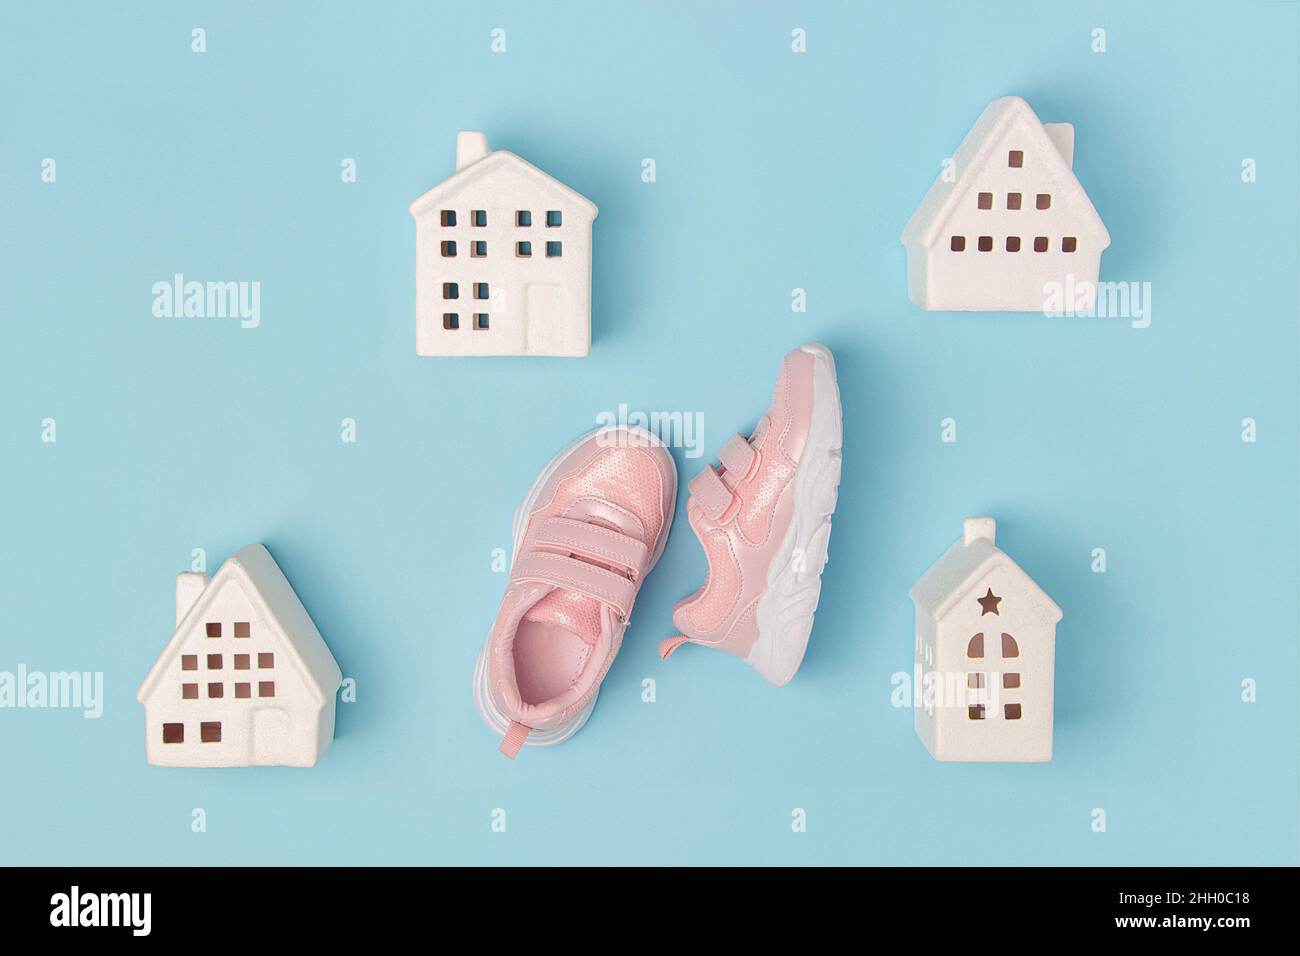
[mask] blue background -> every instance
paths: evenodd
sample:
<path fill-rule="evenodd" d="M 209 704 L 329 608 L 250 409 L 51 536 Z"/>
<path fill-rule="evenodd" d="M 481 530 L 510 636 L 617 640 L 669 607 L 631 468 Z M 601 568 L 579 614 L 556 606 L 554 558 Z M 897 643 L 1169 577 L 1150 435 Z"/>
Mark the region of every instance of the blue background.
<path fill-rule="evenodd" d="M 0 453 L 3 457 L 0 669 L 104 671 L 107 702 L 99 721 L 68 710 L 0 710 L 2 861 L 32 863 L 1297 863 L 1298 667 L 1297 4 L 1182 4 L 616 4 L 591 4 L 32 5 L 6 11 L 0 44 L 5 122 L 0 134 Z M 617 406 L 704 414 L 706 458 L 765 409 L 781 354 L 810 339 L 836 351 L 845 413 L 843 482 L 817 625 L 798 679 L 776 691 L 731 657 L 689 647 L 665 665 L 655 655 L 674 601 L 700 585 L 706 564 L 680 520 L 585 730 L 566 745 L 505 760 L 470 702 L 471 666 L 506 582 L 490 565 L 532 476 L 554 452 Z M 901 226 L 984 105 L 1008 92 L 1023 95 L 1044 120 L 1076 124 L 1076 170 L 1112 234 L 1101 278 L 1152 283 L 1153 321 L 922 313 L 907 300 Z M 173 771 L 146 766 L 136 688 L 171 633 L 174 576 L 204 547 L 212 570 L 242 544 L 266 542 L 358 688 L 358 702 L 340 706 L 336 744 L 316 770 Z M 480 129 L 596 202 L 593 350 L 589 360 L 434 360 L 415 357 L 411 199 L 452 172 L 456 128 Z M 912 669 L 913 610 L 905 592 L 974 513 L 997 516 L 1000 542 L 1060 604 L 1055 758 L 1049 765 L 939 765 L 914 736 L 911 710 L 891 706 L 891 674 Z M 262 283 L 262 326 L 151 315 L 152 285 L 175 274 Z M 683 485 L 704 464 L 676 450 Z M 340 182 L 342 158 L 357 159 L 358 183 Z M 207 53 L 190 52 L 192 27 L 207 29 Z M 808 53 L 790 52 L 792 28 L 807 30 Z M 1258 420 L 1258 443 L 1241 442 L 1242 418 Z M 39 181 L 43 158 L 57 159 L 57 184 Z M 507 53 L 490 52 L 492 28 L 507 29 Z M 958 442 L 939 441 L 944 417 L 958 421 Z M 190 832 L 193 807 L 207 810 L 207 833 Z M 340 442 L 344 417 L 358 421 L 357 443 Z M 1107 29 L 1107 52 L 1090 51 L 1092 28 Z M 1242 158 L 1257 160 L 1258 182 L 1241 182 Z M 657 183 L 641 182 L 642 158 L 657 160 Z M 1258 681 L 1258 702 L 1241 702 L 1242 679 Z M 507 810 L 507 833 L 490 831 L 492 809 Z M 793 288 L 807 289 L 807 313 L 791 312 Z M 792 809 L 807 810 L 807 833 L 791 832 Z M 43 418 L 57 420 L 57 443 L 41 442 Z M 1095 547 L 1107 549 L 1107 573 L 1090 571 Z M 1092 808 L 1105 808 L 1107 832 L 1092 832 Z"/>

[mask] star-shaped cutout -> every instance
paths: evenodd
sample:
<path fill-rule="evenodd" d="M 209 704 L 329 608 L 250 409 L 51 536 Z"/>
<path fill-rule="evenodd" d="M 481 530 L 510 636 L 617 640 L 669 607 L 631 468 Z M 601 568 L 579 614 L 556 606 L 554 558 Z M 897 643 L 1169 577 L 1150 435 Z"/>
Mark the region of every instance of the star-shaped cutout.
<path fill-rule="evenodd" d="M 991 613 L 1000 616 L 998 606 L 1002 598 L 993 594 L 990 587 L 985 596 L 977 599 L 982 609 L 981 616 Z"/>

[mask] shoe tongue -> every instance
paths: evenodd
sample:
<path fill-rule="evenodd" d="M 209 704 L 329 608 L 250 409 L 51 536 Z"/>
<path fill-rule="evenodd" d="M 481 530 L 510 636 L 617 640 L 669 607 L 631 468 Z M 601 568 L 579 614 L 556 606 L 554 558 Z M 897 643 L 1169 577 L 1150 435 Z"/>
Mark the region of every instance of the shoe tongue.
<path fill-rule="evenodd" d="M 575 591 L 555 587 L 523 615 L 523 620 L 558 626 L 571 632 L 588 645 L 594 645 L 601 632 L 606 615 L 600 601 Z M 581 500 L 567 511 L 565 517 L 580 520 L 639 538 L 639 529 L 635 518 L 627 513 L 598 501 Z M 622 574 L 625 569 L 575 555 L 576 559 Z"/>

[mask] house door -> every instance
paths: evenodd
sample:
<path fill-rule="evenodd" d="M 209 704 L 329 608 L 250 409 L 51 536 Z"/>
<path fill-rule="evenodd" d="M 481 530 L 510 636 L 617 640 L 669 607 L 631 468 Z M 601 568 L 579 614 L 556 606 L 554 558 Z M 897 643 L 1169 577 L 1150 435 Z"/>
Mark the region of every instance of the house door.
<path fill-rule="evenodd" d="M 258 764 L 277 764 L 281 762 L 288 748 L 289 720 L 287 711 L 282 708 L 257 708 L 253 715 L 253 763 Z"/>

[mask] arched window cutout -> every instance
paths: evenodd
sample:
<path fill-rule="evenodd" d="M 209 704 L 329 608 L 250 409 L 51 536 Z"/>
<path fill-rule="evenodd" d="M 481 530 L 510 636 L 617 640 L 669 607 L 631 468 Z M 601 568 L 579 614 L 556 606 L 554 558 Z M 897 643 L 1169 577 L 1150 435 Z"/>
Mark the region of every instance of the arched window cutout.
<path fill-rule="evenodd" d="M 967 653 L 968 658 L 975 659 L 982 659 L 984 656 L 984 635 L 982 632 L 974 635 L 970 640 L 968 644 Z"/>
<path fill-rule="evenodd" d="M 1007 633 L 1002 633 L 1001 640 L 1002 658 L 1017 658 L 1019 653 L 1017 643 L 1013 636 Z"/>

